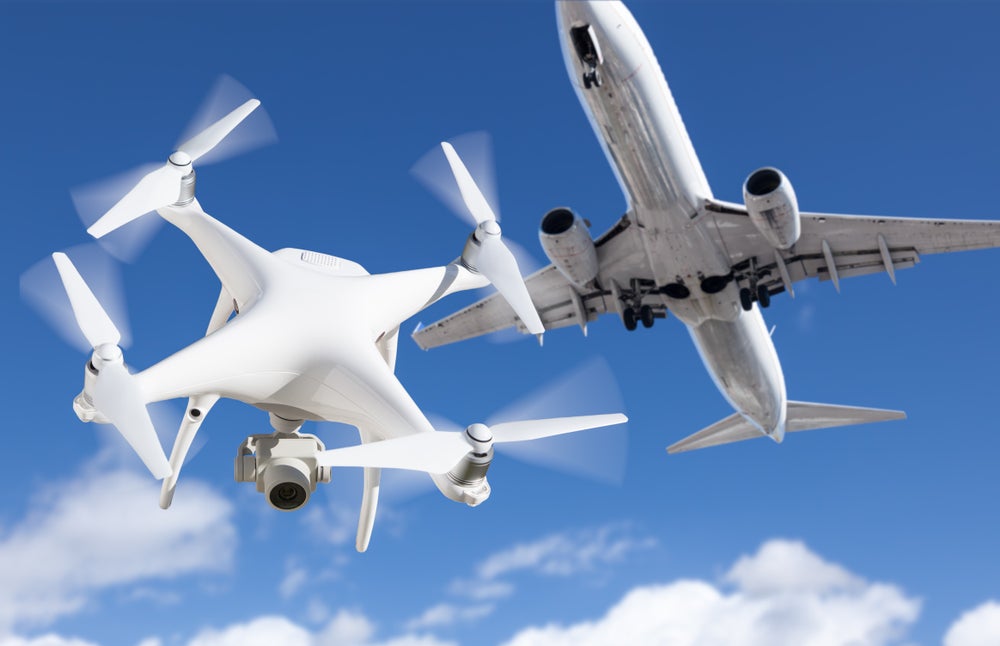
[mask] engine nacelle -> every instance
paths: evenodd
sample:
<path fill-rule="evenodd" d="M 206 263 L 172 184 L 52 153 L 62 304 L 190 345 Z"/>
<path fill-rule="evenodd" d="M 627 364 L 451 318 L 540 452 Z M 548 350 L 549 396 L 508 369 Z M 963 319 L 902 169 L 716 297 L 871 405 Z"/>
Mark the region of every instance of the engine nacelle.
<path fill-rule="evenodd" d="M 540 229 L 540 242 L 548 258 L 570 283 L 578 287 L 582 287 L 593 281 L 598 275 L 599 265 L 595 246 L 586 223 L 569 208 L 560 207 L 550 211 L 543 216 Z"/>
<path fill-rule="evenodd" d="M 796 196 L 788 178 L 777 169 L 766 167 L 754 171 L 747 179 L 743 187 L 744 201 L 751 221 L 770 244 L 779 249 L 788 249 L 798 241 L 801 232 L 800 217 Z"/>

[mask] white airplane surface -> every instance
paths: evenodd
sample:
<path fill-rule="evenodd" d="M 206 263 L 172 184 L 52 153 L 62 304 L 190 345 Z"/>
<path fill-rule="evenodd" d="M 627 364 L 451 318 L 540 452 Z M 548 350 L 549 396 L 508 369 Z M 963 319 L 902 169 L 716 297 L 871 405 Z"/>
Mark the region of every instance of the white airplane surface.
<path fill-rule="evenodd" d="M 831 281 L 839 292 L 841 279 L 885 271 L 894 283 L 896 271 L 914 266 L 922 255 L 1000 246 L 1000 222 L 845 215 L 801 212 L 789 179 L 776 168 L 762 168 L 750 174 L 743 186 L 743 205 L 715 199 L 652 49 L 632 15 L 620 1 L 559 1 L 555 2 L 560 42 L 569 77 L 627 200 L 626 215 L 594 241 L 586 222 L 567 208 L 555 208 L 542 218 L 540 240 L 552 264 L 526 279 L 530 295 L 546 329 L 577 325 L 586 333 L 587 323 L 606 313 L 617 313 L 629 331 L 672 313 L 685 324 L 713 380 L 736 413 L 670 446 L 672 453 L 765 436 L 781 443 L 786 432 L 904 418 L 903 412 L 789 401 L 781 365 L 761 313 L 776 293 L 794 294 L 794 283 L 811 277 Z M 502 299 L 494 295 L 414 333 L 417 344 L 427 349 L 514 326 L 524 332 L 524 325 Z"/>
<path fill-rule="evenodd" d="M 441 144 L 469 209 L 478 223 L 458 258 L 446 266 L 373 275 L 355 262 L 323 253 L 291 248 L 269 252 L 206 213 L 195 197 L 194 163 L 212 149 L 260 105 L 252 99 L 180 146 L 159 169 L 149 173 L 87 231 L 98 239 L 153 210 L 192 239 L 223 285 L 204 337 L 138 373 L 130 372 L 123 361 L 120 332 L 66 253 L 52 254 L 76 322 L 94 352 L 85 370 L 83 391 L 73 400 L 74 409 L 81 421 L 114 424 L 156 478 L 163 480 L 160 506 L 170 507 L 181 466 L 204 419 L 220 398 L 230 398 L 267 411 L 274 433 L 249 436 L 240 446 L 235 463 L 235 480 L 254 483 L 273 508 L 288 512 L 303 507 L 319 482 L 330 482 L 330 467 L 364 467 L 364 490 L 356 543 L 358 551 L 367 550 L 373 525 L 383 467 L 427 471 L 444 496 L 475 507 L 491 495 L 486 477 L 496 444 L 525 441 L 625 422 L 619 413 L 470 426 L 463 432 L 437 431 L 394 375 L 399 327 L 405 320 L 448 294 L 492 284 L 508 296 L 534 331 L 543 332 L 513 256 L 503 241 L 497 220 L 450 144 Z M 176 398 L 189 399 L 169 461 L 161 447 L 146 404 Z M 328 450 L 316 436 L 298 432 L 305 421 L 327 420 L 353 425 L 359 430 L 361 445 Z"/>

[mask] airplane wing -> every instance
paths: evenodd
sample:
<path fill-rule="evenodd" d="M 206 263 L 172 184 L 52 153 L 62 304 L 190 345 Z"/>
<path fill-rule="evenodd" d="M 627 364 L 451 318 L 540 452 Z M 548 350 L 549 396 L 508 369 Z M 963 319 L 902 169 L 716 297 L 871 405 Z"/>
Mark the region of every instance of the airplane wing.
<path fill-rule="evenodd" d="M 1000 221 L 908 218 L 812 213 L 802 212 L 801 217 L 801 238 L 791 249 L 780 252 L 780 259 L 786 267 L 789 284 L 815 276 L 821 281 L 834 280 L 839 286 L 839 279 L 873 273 L 887 272 L 894 282 L 896 270 L 912 267 L 919 262 L 922 255 L 996 247 L 1000 247 Z M 729 253 L 737 274 L 748 269 L 751 259 L 755 259 L 757 267 L 767 274 L 762 281 L 774 294 L 785 288 L 777 251 L 763 238 L 751 222 L 743 205 L 714 201 L 707 203 L 704 216 L 714 218 L 716 234 Z"/>
<path fill-rule="evenodd" d="M 812 277 L 836 282 L 851 277 L 886 271 L 895 282 L 895 272 L 918 264 L 922 255 L 996 247 L 1000 247 L 1000 221 L 907 218 L 811 213 L 801 213 L 801 239 L 789 250 L 777 252 L 753 225 L 743 205 L 712 200 L 706 204 L 702 217 L 714 220 L 710 226 L 720 246 L 729 252 L 737 278 L 749 271 L 752 260 L 763 277 L 758 282 L 767 285 L 772 295 L 782 292 L 796 282 Z M 573 325 L 581 326 L 607 312 L 619 313 L 620 302 L 612 293 L 617 280 L 652 280 L 640 235 L 626 217 L 596 241 L 602 289 L 578 292 L 552 264 L 525 279 L 528 289 L 546 330 Z M 487 334 L 512 326 L 526 333 L 515 314 L 502 298 L 495 294 L 414 333 L 413 338 L 421 348 L 427 349 Z M 779 262 L 779 258 L 787 273 L 787 285 Z"/>
<path fill-rule="evenodd" d="M 554 265 L 549 265 L 525 279 L 526 286 L 546 331 L 575 324 L 583 327 L 603 313 L 618 311 L 610 287 L 579 291 L 570 284 Z M 478 302 L 415 332 L 412 337 L 423 350 L 495 332 L 513 326 L 520 332 L 528 333 L 506 301 L 496 293 Z M 652 279 L 641 240 L 627 218 L 622 218 L 617 224 L 595 241 L 601 276 L 630 276 L 639 279 Z"/>

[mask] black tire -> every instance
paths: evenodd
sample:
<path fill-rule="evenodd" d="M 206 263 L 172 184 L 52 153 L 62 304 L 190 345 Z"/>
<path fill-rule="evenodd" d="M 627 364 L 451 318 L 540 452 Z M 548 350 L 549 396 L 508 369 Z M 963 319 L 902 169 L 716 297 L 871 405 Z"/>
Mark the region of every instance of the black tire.
<path fill-rule="evenodd" d="M 757 300 L 761 308 L 765 308 L 769 307 L 770 303 L 770 293 L 768 289 L 765 285 L 761 284 L 762 285 L 758 285 L 757 292 Z"/>
<path fill-rule="evenodd" d="M 652 309 L 649 305 L 644 305 L 640 308 L 639 317 L 642 323 L 645 328 L 651 328 L 655 321 L 654 314 Z"/>
<path fill-rule="evenodd" d="M 739 293 L 740 301 L 742 307 L 744 311 L 751 311 L 753 304 L 753 297 L 751 292 L 749 288 L 744 287 L 740 289 Z"/>
<path fill-rule="evenodd" d="M 583 80 L 585 89 L 590 89 L 594 81 L 593 77 L 591 72 L 585 72 L 583 75 Z"/>
<path fill-rule="evenodd" d="M 631 307 L 628 307 L 623 310 L 622 316 L 624 324 L 627 330 L 634 331 L 637 327 L 637 323 L 638 323 L 635 312 Z"/>
<path fill-rule="evenodd" d="M 598 69 L 595 69 L 591 72 L 592 82 L 595 87 L 601 87 L 602 83 L 602 79 L 600 73 Z"/>

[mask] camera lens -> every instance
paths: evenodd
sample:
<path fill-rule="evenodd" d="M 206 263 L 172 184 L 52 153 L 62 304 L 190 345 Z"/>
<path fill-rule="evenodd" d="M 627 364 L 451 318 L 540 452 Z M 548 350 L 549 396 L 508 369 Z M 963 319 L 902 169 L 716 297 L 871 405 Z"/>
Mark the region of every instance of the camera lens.
<path fill-rule="evenodd" d="M 270 497 L 271 504 L 280 509 L 287 510 L 295 509 L 301 506 L 305 503 L 308 496 L 306 490 L 300 484 L 292 482 L 285 482 L 277 485 L 271 490 Z"/>

